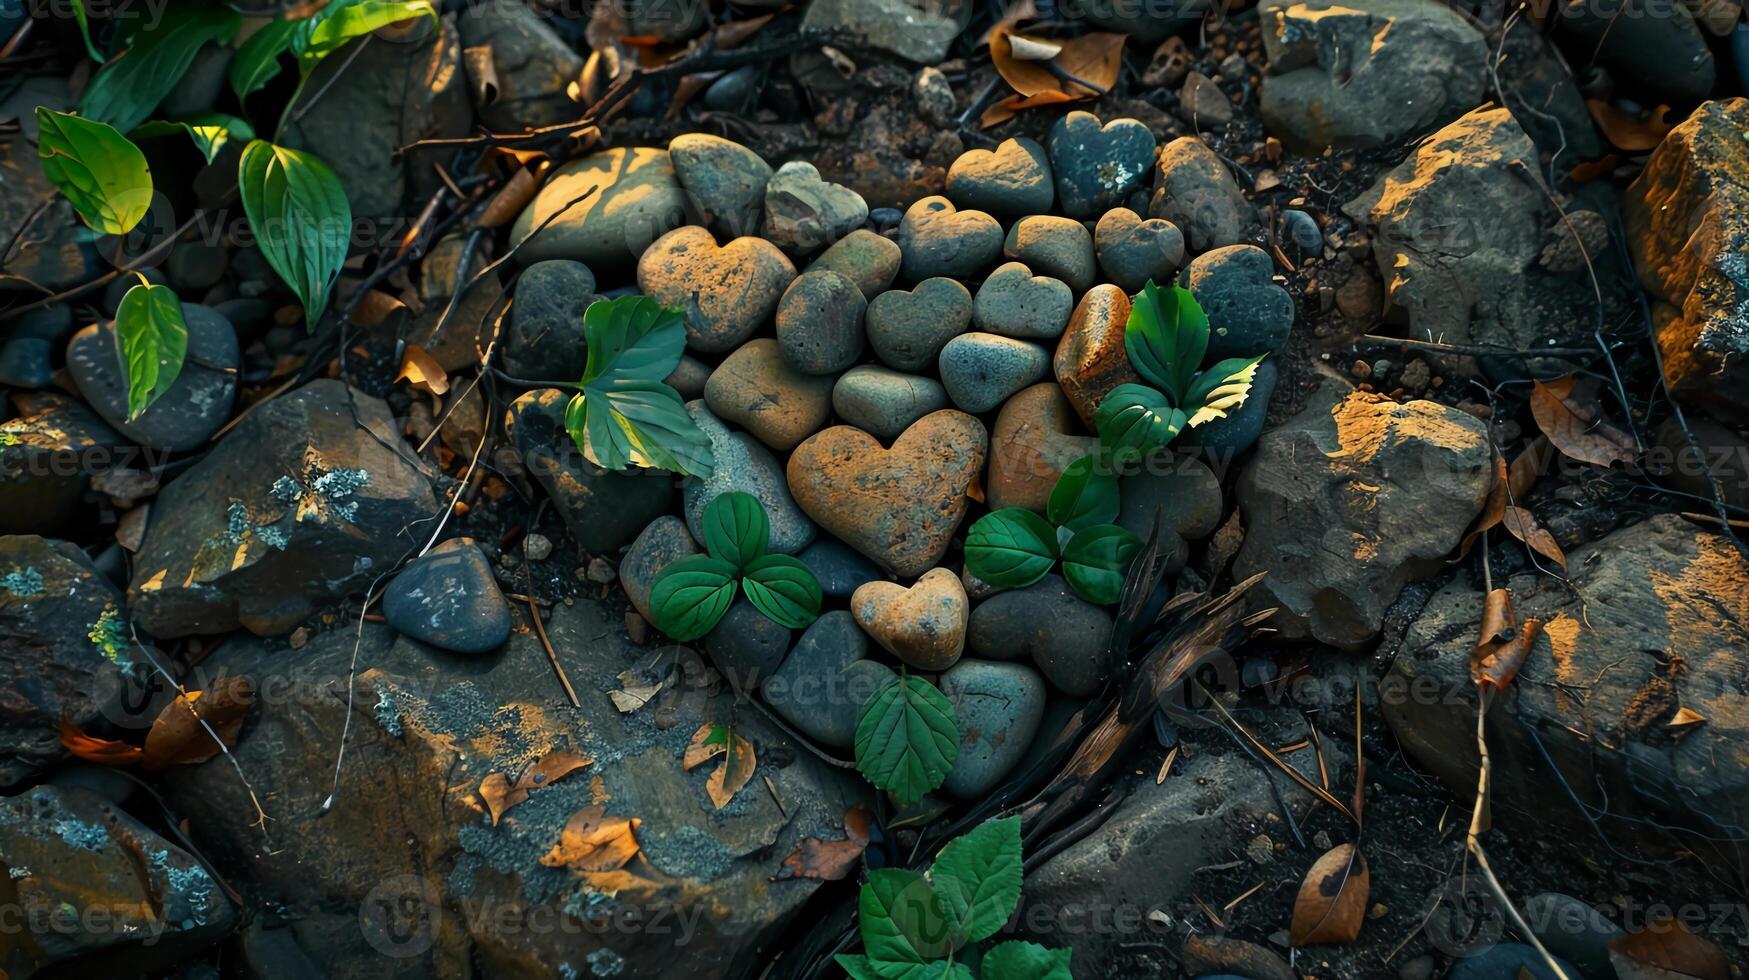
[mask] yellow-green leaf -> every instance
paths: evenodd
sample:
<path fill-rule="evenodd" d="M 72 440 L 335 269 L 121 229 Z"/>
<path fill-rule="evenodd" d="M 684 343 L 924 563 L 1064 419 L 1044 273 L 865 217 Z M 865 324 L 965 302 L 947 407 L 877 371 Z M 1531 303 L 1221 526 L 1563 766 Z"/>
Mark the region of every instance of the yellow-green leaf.
<path fill-rule="evenodd" d="M 39 107 L 36 112 L 39 125 L 38 152 L 44 175 L 68 198 L 88 226 L 101 234 L 122 235 L 132 230 L 148 212 L 152 197 L 152 179 L 143 153 L 116 129 L 104 123 Z"/>

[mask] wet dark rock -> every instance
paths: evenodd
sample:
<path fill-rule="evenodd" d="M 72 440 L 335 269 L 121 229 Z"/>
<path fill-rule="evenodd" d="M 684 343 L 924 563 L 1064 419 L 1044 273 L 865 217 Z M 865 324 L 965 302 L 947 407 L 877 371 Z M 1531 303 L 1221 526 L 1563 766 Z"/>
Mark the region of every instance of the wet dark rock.
<path fill-rule="evenodd" d="M 7 966 L 26 976 L 147 974 L 172 969 L 231 932 L 238 913 L 198 859 L 99 797 L 81 790 L 42 786 L 0 802 L 0 863 L 8 868 L 17 926 L 28 929 L 29 941 L 17 944 Z"/>
<path fill-rule="evenodd" d="M 63 290 L 94 278 L 104 266 L 72 204 L 49 183 L 40 166 L 36 144 L 35 108 L 41 105 L 57 111 L 74 111 L 76 102 L 64 77 L 37 76 L 20 80 L 17 88 L 0 87 L 0 118 L 19 118 L 23 137 L 0 141 L 0 172 L 8 176 L 0 188 L 0 228 L 27 232 L 31 244 L 7 256 L 7 272 L 47 290 Z M 13 290 L 15 283 L 0 284 L 0 290 Z M 36 213 L 44 202 L 50 202 L 46 210 Z"/>
<path fill-rule="evenodd" d="M 763 679 L 777 671 L 790 647 L 792 631 L 771 620 L 744 598 L 740 598 L 732 605 L 722 619 L 700 642 L 718 671 L 728 675 L 744 690 L 754 690 Z"/>
<path fill-rule="evenodd" d="M 730 238 L 758 234 L 767 185 L 774 170 L 754 151 L 736 142 L 705 133 L 686 133 L 674 138 L 668 147 L 676 175 L 689 200 L 707 226 Z"/>
<path fill-rule="evenodd" d="M 224 278 L 228 267 L 229 253 L 222 245 L 194 241 L 181 243 L 172 250 L 164 265 L 165 274 L 171 284 L 184 296 L 194 297 L 216 285 Z"/>
<path fill-rule="evenodd" d="M 85 400 L 114 428 L 141 446 L 183 453 L 201 447 L 230 419 L 237 389 L 240 353 L 234 329 L 221 316 L 205 306 L 183 302 L 182 309 L 188 331 L 186 359 L 174 383 L 134 421 L 127 420 L 127 380 L 122 371 L 113 322 L 88 326 L 73 336 L 66 353 L 68 369 Z"/>
<path fill-rule="evenodd" d="M 1609 70 L 1616 79 L 1631 80 L 1663 99 L 1675 102 L 1689 102 L 1706 98 L 1714 87 L 1718 68 L 1706 38 L 1687 6 L 1638 0 L 1568 0 L 1555 11 L 1555 37 L 1572 51 L 1581 52 Z M 1634 25 L 1634 30 L 1625 32 L 1611 29 L 1620 22 Z"/>
<path fill-rule="evenodd" d="M 1104 124 L 1093 113 L 1077 110 L 1062 117 L 1052 126 L 1047 143 L 1058 203 L 1063 213 L 1073 218 L 1090 218 L 1120 204 L 1143 183 L 1154 160 L 1157 142 L 1149 128 L 1135 119 L 1117 119 Z"/>
<path fill-rule="evenodd" d="M 1156 164 L 1156 189 L 1149 205 L 1149 216 L 1170 221 L 1181 231 L 1191 250 L 1198 253 L 1244 241 L 1256 223 L 1255 212 L 1230 172 L 1210 148 L 1195 136 L 1184 136 L 1171 141 L 1161 148 Z"/>
<path fill-rule="evenodd" d="M 628 599 L 646 621 L 655 621 L 650 599 L 656 576 L 662 568 L 676 560 L 700 553 L 700 548 L 693 540 L 683 520 L 677 516 L 665 514 L 652 521 L 638 536 L 628 548 L 618 567 L 618 579 Z"/>
<path fill-rule="evenodd" d="M 842 749 L 853 745 L 859 710 L 895 673 L 884 664 L 866 659 L 869 642 L 847 610 L 826 612 L 804 632 L 778 670 L 763 681 L 763 693 L 773 709 L 808 736 L 825 745 Z"/>
<path fill-rule="evenodd" d="M 0 345 L 0 385 L 13 388 L 38 389 L 48 387 L 53 381 L 54 370 L 52 361 L 54 345 L 51 341 L 32 337 L 15 337 Z"/>
<path fill-rule="evenodd" d="M 511 629 L 510 609 L 495 580 L 490 563 L 477 543 L 468 537 L 446 540 L 401 570 L 383 591 L 383 612 L 389 624 L 401 632 L 435 647 L 457 653 L 484 653 L 503 645 Z"/>
<path fill-rule="evenodd" d="M 1108 676 L 1107 650 L 1113 623 L 1106 610 L 1077 598 L 1060 575 L 1051 574 L 1030 587 L 998 593 L 974 608 L 969 619 L 968 646 L 979 657 L 1000 660 L 1030 658 L 1057 689 L 1073 697 L 1085 697 L 1097 692 Z"/>
<path fill-rule="evenodd" d="M 82 727 L 99 720 L 123 721 L 121 696 L 125 677 L 134 676 L 138 660 L 127 627 L 122 597 L 74 544 L 31 535 L 0 536 L 0 635 L 5 635 L 8 655 L 0 660 L 0 701 L 7 709 L 0 717 L 0 786 L 15 785 L 66 756 L 57 727 L 63 720 Z"/>
<path fill-rule="evenodd" d="M 1295 309 L 1293 298 L 1273 280 L 1274 264 L 1267 251 L 1252 245 L 1233 245 L 1206 252 L 1191 262 L 1187 274 L 1188 286 L 1209 319 L 1211 331 L 1206 357 L 1208 361 L 1279 353 L 1286 344 L 1294 323 Z"/>
<path fill-rule="evenodd" d="M 52 392 L 13 395 L 20 414 L 0 424 L 0 533 L 60 532 L 85 509 L 84 494 L 93 472 L 125 463 L 133 453 L 126 440 L 80 402 Z"/>
<path fill-rule="evenodd" d="M 953 706 L 960 737 L 959 753 L 942 789 L 959 799 L 975 799 L 989 791 L 1013 770 L 1027 750 L 1044 711 L 1046 688 L 1038 674 L 1028 665 L 969 659 L 962 659 L 940 677 L 939 686 Z"/>
<path fill-rule="evenodd" d="M 858 775 L 826 766 L 746 706 L 689 655 L 658 705 L 622 715 L 607 696 L 620 672 L 651 657 L 625 639 L 621 609 L 581 596 L 553 608 L 544 626 L 575 684 L 581 707 L 568 704 L 537 636 L 515 633 L 500 657 L 448 657 L 373 623 L 363 629 L 356 706 L 345 766 L 332 790 L 334 737 L 346 717 L 345 685 L 356 642 L 352 629 L 319 633 L 297 654 L 244 637 L 225 643 L 204 664 L 210 670 L 284 682 L 284 696 L 259 703 L 234 752 L 255 786 L 274 786 L 273 813 L 310 816 L 334 790 L 335 805 L 320 819 L 289 819 L 275 825 L 273 849 L 265 848 L 243 785 L 223 759 L 168 773 L 166 793 L 200 834 L 203 851 L 235 882 L 276 898 L 296 924 L 291 937 L 326 977 L 381 972 L 389 948 L 397 970 L 428 976 L 463 975 L 485 963 L 489 974 L 616 968 L 621 979 L 736 976 L 753 971 L 821 883 L 810 879 L 772 882 L 777 862 L 807 838 L 842 839 L 843 814 L 870 793 Z M 611 899 L 591 871 L 543 862 L 574 813 L 601 804 L 610 818 L 637 818 L 640 851 Z M 704 792 L 713 766 L 684 770 L 679 761 L 695 730 L 707 723 L 731 724 L 758 747 L 758 768 L 747 787 L 718 811 Z M 481 810 L 477 787 L 493 772 L 512 778 L 530 762 L 556 750 L 585 753 L 591 765 L 532 793 L 494 826 Z M 419 932 L 420 920 L 360 920 L 359 910 L 401 897 L 442 908 L 433 931 Z M 693 924 L 689 942 L 614 927 L 633 908 Z M 555 927 L 501 929 L 499 914 Z"/>
<path fill-rule="evenodd" d="M 578 449 L 563 425 L 565 408 L 575 393 L 560 389 L 541 389 L 520 395 L 506 414 L 506 434 L 515 445 L 524 467 L 545 489 L 573 538 L 587 554 L 607 554 L 630 542 L 651 520 L 670 511 L 675 493 L 675 475 L 663 471 L 632 467 L 622 471 L 609 471 L 590 462 Z"/>
<path fill-rule="evenodd" d="M 760 90 L 760 65 L 743 65 L 724 74 L 711 83 L 702 97 L 705 105 L 715 111 L 745 112 Z"/>
<path fill-rule="evenodd" d="M 430 469 L 405 444 L 386 404 L 334 380 L 318 380 L 257 406 L 204 457 L 161 491 L 156 498 L 128 591 L 129 611 L 140 629 L 162 638 L 221 633 L 242 627 L 264 636 L 286 631 L 319 608 L 364 587 L 418 544 L 416 530 L 440 511 Z"/>
<path fill-rule="evenodd" d="M 1532 980 L 1556 980 L 1563 975 L 1570 978 L 1582 975 L 1571 964 L 1556 958 L 1562 973 L 1557 974 L 1534 947 L 1523 943 L 1499 943 L 1469 955 L 1457 958 L 1446 976 L 1447 980 L 1494 980 L 1501 977 L 1528 978 Z"/>
<path fill-rule="evenodd" d="M 1602 157 L 1608 149 L 1586 107 L 1583 93 L 1550 40 L 1543 35 L 1536 24 L 1519 17 L 1501 39 L 1501 56 L 1497 64 L 1508 106 L 1531 139 L 1548 154 L 1560 153 L 1556 166 L 1572 160 L 1590 160 Z"/>
<path fill-rule="evenodd" d="M 884 577 L 879 568 L 868 559 L 834 538 L 822 536 L 797 556 L 809 568 L 821 584 L 823 595 L 834 598 L 848 599 L 861 585 Z"/>
<path fill-rule="evenodd" d="M 584 263 L 561 259 L 536 262 L 524 269 L 517 280 L 503 355 L 505 372 L 517 377 L 540 381 L 576 382 L 582 377 L 588 353 L 583 330 L 583 315 L 588 306 L 597 298 L 595 276 Z"/>
<path fill-rule="evenodd" d="M 1551 953 L 1574 964 L 1583 976 L 1607 978 L 1615 974 L 1608 948 L 1610 943 L 1624 934 L 1622 929 L 1593 907 L 1573 897 L 1553 892 L 1547 892 L 1532 897 L 1524 903 L 1522 912 L 1533 933 Z"/>
<path fill-rule="evenodd" d="M 1181 568 L 1187 555 L 1186 542 L 1199 540 L 1214 532 L 1222 519 L 1223 501 L 1219 480 L 1207 465 L 1192 456 L 1168 451 L 1150 457 L 1139 473 L 1125 473 L 1120 484 L 1121 508 L 1117 523 L 1145 541 L 1157 521 L 1168 572 Z"/>

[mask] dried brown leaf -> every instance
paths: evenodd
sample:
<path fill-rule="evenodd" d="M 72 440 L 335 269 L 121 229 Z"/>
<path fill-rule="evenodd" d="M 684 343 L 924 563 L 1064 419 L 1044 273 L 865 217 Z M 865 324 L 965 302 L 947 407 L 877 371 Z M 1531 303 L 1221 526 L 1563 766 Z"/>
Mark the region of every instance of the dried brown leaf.
<path fill-rule="evenodd" d="M 1566 568 L 1566 557 L 1551 533 L 1542 527 L 1530 511 L 1522 507 L 1508 506 L 1503 515 L 1502 524 L 1511 535 L 1538 553 Z"/>
<path fill-rule="evenodd" d="M 479 791 L 495 827 L 505 812 L 528 798 L 533 790 L 544 787 L 590 764 L 592 760 L 589 755 L 561 750 L 549 753 L 530 763 L 513 784 L 503 773 L 491 773 L 482 782 Z"/>
<path fill-rule="evenodd" d="M 118 741 L 99 738 L 85 734 L 80 728 L 63 718 L 59 724 L 61 745 L 76 757 L 96 764 L 117 766 L 134 764 L 140 760 L 142 751 L 139 747 Z"/>
<path fill-rule="evenodd" d="M 1295 946 L 1331 943 L 1340 944 L 1354 941 L 1365 919 L 1370 891 L 1370 875 L 1364 858 L 1352 843 L 1344 843 L 1333 848 L 1317 860 L 1308 872 L 1296 897 L 1290 928 L 1291 942 Z"/>
<path fill-rule="evenodd" d="M 1645 929 L 1617 938 L 1609 944 L 1610 959 L 1620 980 L 1729 980 L 1731 973 L 1730 963 L 1720 948 L 1711 942 L 1695 935 L 1674 918 L 1662 918 L 1649 923 Z"/>
<path fill-rule="evenodd" d="M 549 853 L 539 860 L 542 865 L 550 867 L 567 866 L 584 872 L 608 872 L 620 870 L 641 852 L 635 834 L 641 823 L 639 819 L 607 816 L 604 806 L 596 805 L 575 812 L 562 830 L 560 840 Z"/>
<path fill-rule="evenodd" d="M 352 322 L 368 329 L 377 327 L 396 314 L 405 315 L 407 307 L 401 300 L 387 292 L 375 289 L 366 290 L 359 298 L 350 317 Z"/>
<path fill-rule="evenodd" d="M 1596 411 L 1576 403 L 1572 397 L 1574 378 L 1569 376 L 1546 382 L 1536 381 L 1530 398 L 1532 413 L 1540 429 L 1557 450 L 1570 458 L 1606 467 L 1617 462 L 1631 462 L 1636 454 L 1632 438 L 1619 429 L 1600 419 Z"/>
<path fill-rule="evenodd" d="M 219 678 L 205 691 L 190 691 L 179 696 L 164 707 L 148 732 L 141 759 L 144 770 L 155 771 L 173 765 L 194 764 L 206 761 L 219 754 L 221 749 L 207 729 L 209 725 L 227 747 L 234 744 L 253 701 L 253 691 L 247 679 L 232 675 Z"/>
<path fill-rule="evenodd" d="M 868 845 L 871 815 L 867 809 L 859 804 L 846 813 L 844 824 L 846 840 L 824 841 L 817 838 L 806 838 L 784 861 L 778 874 L 778 879 L 801 878 L 813 878 L 823 880 L 841 880 L 854 870 Z"/>
<path fill-rule="evenodd" d="M 517 169 L 484 208 L 478 221 L 478 226 L 484 228 L 500 227 L 516 219 L 522 212 L 538 188 L 538 181 L 528 168 Z"/>
<path fill-rule="evenodd" d="M 395 381 L 408 380 L 415 388 L 435 396 L 441 396 L 448 391 L 449 385 L 447 373 L 436 360 L 419 345 L 409 344 L 406 348 L 402 365 Z"/>
<path fill-rule="evenodd" d="M 684 754 L 683 767 L 688 771 L 719 755 L 723 757 L 722 764 L 707 779 L 706 790 L 717 810 L 722 809 L 751 778 L 757 767 L 754 745 L 727 725 L 707 722 L 696 731 Z"/>
<path fill-rule="evenodd" d="M 1601 99 L 1586 99 L 1586 106 L 1593 119 L 1611 144 L 1621 150 L 1632 153 L 1649 151 L 1657 147 L 1675 125 L 1668 117 L 1671 108 L 1662 104 L 1641 117 L 1628 113 Z"/>
<path fill-rule="evenodd" d="M 631 669 L 622 672 L 617 676 L 623 687 L 619 690 L 609 692 L 609 697 L 616 709 L 623 713 L 633 713 L 646 706 L 663 688 L 663 680 L 651 681 Z"/>
<path fill-rule="evenodd" d="M 1012 29 L 1000 28 L 991 33 L 989 44 L 990 55 L 997 70 L 1020 97 L 1031 99 L 1049 94 L 1059 97 L 1053 101 L 1078 101 L 1094 99 L 1110 90 L 1119 75 L 1123 45 L 1127 35 L 1115 33 L 1090 33 L 1062 42 L 1060 51 L 1048 61 L 1065 74 L 1088 84 L 1084 85 L 1063 78 L 1046 67 L 1044 61 L 1026 59 L 1016 53 Z M 1035 54 L 1040 49 L 1024 44 L 1028 40 L 1036 43 L 1041 39 L 1023 39 L 1023 49 Z"/>
<path fill-rule="evenodd" d="M 1679 708 L 1667 723 L 1667 727 L 1674 728 L 1685 728 L 1707 723 L 1706 717 L 1698 712 L 1685 706 Z"/>

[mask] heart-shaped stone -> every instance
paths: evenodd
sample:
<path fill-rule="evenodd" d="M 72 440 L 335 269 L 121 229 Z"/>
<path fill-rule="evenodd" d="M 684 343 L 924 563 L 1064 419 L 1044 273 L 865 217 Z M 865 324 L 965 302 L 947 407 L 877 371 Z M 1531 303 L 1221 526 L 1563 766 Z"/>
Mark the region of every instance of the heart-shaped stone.
<path fill-rule="evenodd" d="M 959 211 L 945 196 L 930 196 L 918 200 L 907 209 L 900 223 L 899 242 L 902 255 L 902 271 L 908 281 L 915 282 L 933 276 L 972 278 L 979 276 L 1001 253 L 1003 234 L 1001 226 L 991 214 L 975 210 Z"/>
<path fill-rule="evenodd" d="M 1184 234 L 1172 222 L 1159 218 L 1143 219 L 1129 208 L 1114 208 L 1104 214 L 1096 226 L 1094 236 L 1099 263 L 1109 280 L 1131 294 L 1140 291 L 1149 279 L 1163 285 L 1175 277 L 1185 260 Z"/>
<path fill-rule="evenodd" d="M 904 371 L 917 371 L 933 366 L 942 347 L 950 340 L 966 330 L 972 316 L 973 302 L 970 292 L 957 280 L 937 277 L 923 280 L 912 291 L 888 290 L 877 295 L 869 304 L 866 315 L 867 340 L 877 356 L 889 366 Z"/>
<path fill-rule="evenodd" d="M 936 567 L 924 573 L 910 589 L 891 581 L 872 581 L 859 587 L 851 598 L 851 610 L 858 625 L 881 646 L 906 663 L 918 669 L 933 672 L 945 671 L 957 662 L 963 650 L 969 613 L 969 600 L 957 576 L 949 570 Z"/>
<path fill-rule="evenodd" d="M 689 347 L 710 353 L 733 349 L 754 333 L 772 314 L 787 287 L 796 277 L 795 267 L 779 249 L 761 238 L 741 237 L 719 247 L 710 231 L 700 226 L 683 226 L 660 237 L 645 250 L 637 265 L 637 279 L 641 292 L 667 307 L 684 310 Z"/>
<path fill-rule="evenodd" d="M 1004 253 L 1007 257 L 1021 262 L 1037 272 L 1063 281 L 1076 293 L 1083 292 L 1095 282 L 1097 271 L 1093 237 L 1082 222 L 1054 215 L 1031 215 L 1019 219 L 1011 226 L 1004 244 Z"/>
<path fill-rule="evenodd" d="M 989 439 L 984 424 L 972 416 L 947 408 L 919 419 L 886 449 L 872 435 L 850 426 L 831 427 L 802 442 L 792 453 L 786 470 L 790 491 L 801 509 L 828 531 L 890 571 L 904 577 L 917 576 L 934 567 L 945 553 L 968 507 L 967 491 L 983 466 Z"/>
<path fill-rule="evenodd" d="M 957 205 L 1001 215 L 1029 215 L 1049 212 L 1054 199 L 1051 169 L 1046 151 L 1036 140 L 1021 137 L 1006 139 L 993 150 L 973 149 L 962 153 L 949 168 L 946 178 L 946 193 Z"/>
<path fill-rule="evenodd" d="M 944 346 L 938 361 L 938 370 L 943 384 L 956 406 L 975 415 L 995 409 L 1015 393 L 1044 377 L 1049 367 L 1050 356 L 1044 348 L 1038 345 L 989 333 L 973 332 L 960 335 Z"/>
<path fill-rule="evenodd" d="M 1098 117 L 1086 111 L 1074 111 L 1057 120 L 1048 136 L 1048 151 L 1061 211 L 1072 218 L 1088 218 L 1123 202 L 1132 191 L 1141 186 L 1154 161 L 1157 142 L 1152 132 L 1137 119 L 1116 119 L 1102 126 Z"/>
<path fill-rule="evenodd" d="M 758 231 L 766 186 L 773 174 L 772 168 L 756 153 L 741 144 L 706 133 L 686 133 L 676 137 L 670 142 L 669 151 L 676 175 L 689 200 L 708 226 L 729 235 L 754 235 Z"/>
<path fill-rule="evenodd" d="M 859 358 L 863 348 L 866 301 L 854 282 L 827 268 L 807 271 L 795 279 L 780 301 L 776 312 L 775 332 L 785 360 L 796 371 L 815 375 L 834 374 L 847 368 Z"/>
<path fill-rule="evenodd" d="M 764 237 L 794 254 L 810 254 L 833 243 L 864 223 L 868 216 L 868 207 L 861 195 L 847 187 L 824 180 L 814 165 L 803 161 L 792 161 L 781 165 L 765 187 L 765 206 Z"/>
<path fill-rule="evenodd" d="M 1113 284 L 1101 284 L 1088 291 L 1077 306 L 1057 347 L 1053 360 L 1054 373 L 1065 394 L 1085 424 L 1091 427 L 1099 404 L 1111 389 L 1122 383 L 1140 383 L 1141 379 L 1130 364 L 1124 342 L 1124 333 L 1130 310 L 1130 296 Z"/>
<path fill-rule="evenodd" d="M 785 362 L 777 339 L 755 338 L 731 353 L 711 374 L 704 388 L 704 400 L 717 416 L 741 426 L 770 448 L 785 452 L 825 424 L 830 414 L 832 378 L 798 373 Z"/>
<path fill-rule="evenodd" d="M 981 330 L 1011 337 L 1035 339 L 1056 339 L 1065 328 L 1074 304 L 1070 287 L 1061 280 L 1048 276 L 1034 276 L 1028 266 L 1020 262 L 1009 262 L 997 268 L 981 285 L 974 301 L 973 322 Z"/>
<path fill-rule="evenodd" d="M 990 508 L 1019 507 L 1044 512 L 1051 492 L 1067 465 L 1098 449 L 1098 438 L 1076 434 L 1078 426 L 1073 409 L 1056 384 L 1048 381 L 1024 389 L 1006 401 L 993 426 L 989 472 L 984 486 Z"/>

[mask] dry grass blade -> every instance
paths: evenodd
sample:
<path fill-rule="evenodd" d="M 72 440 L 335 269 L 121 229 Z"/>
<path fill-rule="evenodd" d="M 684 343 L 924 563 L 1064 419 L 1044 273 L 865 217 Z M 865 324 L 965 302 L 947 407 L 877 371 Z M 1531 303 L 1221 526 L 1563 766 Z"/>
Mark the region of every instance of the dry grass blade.
<path fill-rule="evenodd" d="M 1296 897 L 1290 929 L 1291 940 L 1294 946 L 1354 942 L 1364 921 L 1370 892 L 1370 875 L 1364 858 L 1353 843 L 1344 843 L 1333 848 L 1317 860 L 1308 872 Z"/>
<path fill-rule="evenodd" d="M 1309 793 L 1358 825 L 1359 819 L 1349 807 L 1327 790 L 1310 780 L 1259 740 L 1244 726 L 1234 718 L 1222 703 L 1199 684 L 1198 689 L 1223 718 L 1250 746 L 1283 772 Z"/>

